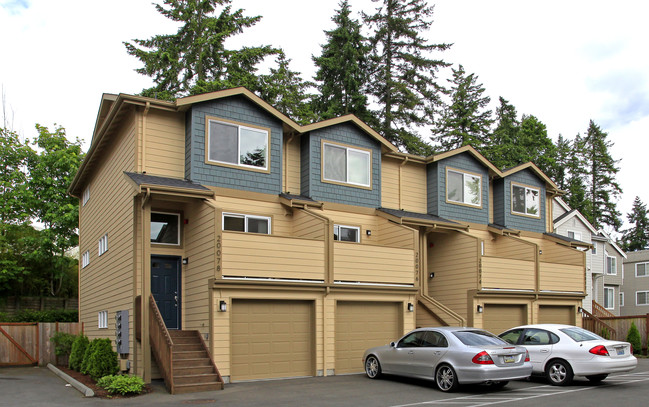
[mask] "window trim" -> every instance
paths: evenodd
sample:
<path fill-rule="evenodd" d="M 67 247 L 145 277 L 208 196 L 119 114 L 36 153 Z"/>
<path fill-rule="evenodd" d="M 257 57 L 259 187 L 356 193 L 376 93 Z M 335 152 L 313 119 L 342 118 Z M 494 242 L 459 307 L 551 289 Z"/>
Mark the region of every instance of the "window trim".
<path fill-rule="evenodd" d="M 321 142 L 321 182 L 358 188 L 372 190 L 373 180 L 372 174 L 373 162 L 373 151 L 370 149 L 363 148 L 330 141 L 322 139 Z M 346 177 L 347 181 L 343 181 L 325 178 L 325 145 L 329 145 L 345 149 L 347 158 L 350 150 L 367 155 L 368 157 L 368 184 L 362 184 L 349 181 L 349 160 L 346 160 L 347 166 Z"/>
<path fill-rule="evenodd" d="M 177 243 L 167 243 L 155 242 L 150 239 L 150 244 L 153 245 L 169 246 L 180 247 L 181 245 L 181 213 L 175 212 L 152 211 L 151 210 L 150 215 L 151 216 L 154 214 L 172 215 L 177 217 L 178 224 L 177 225 Z M 150 224 L 149 227 L 150 229 Z"/>
<path fill-rule="evenodd" d="M 638 306 L 645 306 L 649 305 L 649 291 L 645 290 L 635 291 L 635 305 Z M 638 302 L 638 294 L 640 293 L 645 293 L 645 295 L 646 303 L 641 304 L 639 303 Z"/>
<path fill-rule="evenodd" d="M 573 230 L 567 230 L 567 232 L 566 232 L 569 238 L 580 241 L 582 241 L 582 232 Z M 570 237 L 570 233 L 574 234 L 572 235 L 574 236 Z M 577 239 L 576 235 L 580 235 L 579 236 Z"/>
<path fill-rule="evenodd" d="M 635 264 L 635 277 L 641 278 L 645 277 L 649 277 L 649 262 L 639 262 Z M 644 265 L 645 268 L 644 275 L 638 275 L 638 265 Z"/>
<path fill-rule="evenodd" d="M 361 227 L 359 226 L 355 226 L 338 224 L 334 224 L 334 241 L 339 242 L 348 243 L 360 243 L 361 241 Z M 348 241 L 344 240 L 336 239 L 336 232 L 335 234 L 336 228 L 340 228 L 355 229 L 357 232 L 357 239 L 355 242 L 353 241 Z M 338 233 L 339 238 L 340 237 L 340 233 Z"/>
<path fill-rule="evenodd" d="M 608 310 L 614 310 L 615 308 L 615 288 L 612 286 L 604 286 L 604 308 Z M 607 291 L 611 291 L 612 293 L 611 298 L 613 303 L 612 306 L 606 307 L 607 297 Z"/>
<path fill-rule="evenodd" d="M 606 257 L 605 270 L 604 270 L 606 275 L 617 275 L 617 258 L 614 256 L 609 256 L 608 253 L 605 253 Z M 608 260 L 609 258 L 614 260 L 615 262 L 615 266 L 612 273 L 609 273 Z"/>
<path fill-rule="evenodd" d="M 88 250 L 82 254 L 82 259 L 81 264 L 82 262 L 82 268 L 86 268 L 90 263 L 90 251 Z"/>
<path fill-rule="evenodd" d="M 98 312 L 98 329 L 108 329 L 108 312 L 107 310 L 103 310 Z"/>
<path fill-rule="evenodd" d="M 597 251 L 598 253 L 597 246 L 597 242 L 593 241 L 592 243 L 593 247 L 592 246 L 591 253 L 592 255 L 596 255 L 598 254 Z"/>
<path fill-rule="evenodd" d="M 266 216 L 246 214 L 237 213 L 229 212 L 223 212 L 221 217 L 221 221 L 222 231 L 228 232 L 241 233 L 253 233 L 259 235 L 272 235 L 272 230 L 271 226 L 272 224 L 272 217 Z M 248 218 L 257 219 L 263 219 L 268 221 L 268 233 L 264 234 L 263 233 L 251 232 L 248 231 Z M 244 218 L 244 231 L 228 230 L 224 229 L 225 225 L 225 216 Z"/>
<path fill-rule="evenodd" d="M 106 232 L 98 241 L 98 256 L 102 256 L 104 254 L 108 251 L 108 235 Z"/>
<path fill-rule="evenodd" d="M 88 202 L 90 198 L 90 188 L 88 185 L 84 190 L 82 196 L 82 206 L 85 206 Z"/>
<path fill-rule="evenodd" d="M 625 303 L 625 297 L 624 292 L 620 292 L 619 295 L 619 303 L 620 307 L 623 307 Z"/>
<path fill-rule="evenodd" d="M 460 169 L 447 166 L 445 174 L 445 197 L 446 203 L 456 205 L 466 206 L 466 207 L 482 209 L 483 207 L 483 187 L 482 174 Z M 462 186 L 464 189 L 466 180 L 465 177 L 467 175 L 479 178 L 480 182 L 479 200 L 479 204 L 474 204 L 470 203 L 451 200 L 449 198 L 449 181 L 448 183 L 449 176 L 449 172 L 453 172 L 457 174 L 461 174 L 463 177 L 463 182 Z"/>
<path fill-rule="evenodd" d="M 510 211 L 512 215 L 528 217 L 528 218 L 539 219 L 541 218 L 542 210 L 542 203 L 541 188 L 512 181 L 510 184 Z M 534 190 L 538 192 L 539 199 L 538 206 L 538 215 L 527 214 L 527 205 L 525 208 L 526 213 L 518 212 L 514 210 L 513 199 L 514 194 L 513 193 L 514 187 L 518 187 L 526 189 L 525 190 L 526 195 L 528 190 Z"/>
<path fill-rule="evenodd" d="M 264 173 L 270 173 L 271 165 L 271 129 L 266 127 L 259 126 L 216 117 L 207 115 L 205 115 L 205 163 L 209 165 L 214 165 L 232 168 L 252 171 Z M 210 159 L 210 122 L 214 122 L 237 126 L 238 130 L 237 135 L 238 149 L 237 160 L 239 163 L 240 159 L 240 153 L 239 155 L 241 141 L 240 136 L 242 128 L 258 131 L 265 131 L 267 136 L 266 141 L 267 146 L 266 163 L 264 168 L 244 164 L 219 161 Z"/>

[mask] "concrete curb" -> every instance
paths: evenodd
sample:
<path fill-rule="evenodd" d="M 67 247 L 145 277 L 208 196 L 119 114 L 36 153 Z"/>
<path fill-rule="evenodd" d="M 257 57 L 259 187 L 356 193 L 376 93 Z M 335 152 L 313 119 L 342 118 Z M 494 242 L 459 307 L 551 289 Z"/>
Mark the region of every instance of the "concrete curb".
<path fill-rule="evenodd" d="M 66 381 L 72 386 L 79 391 L 86 397 L 94 397 L 94 391 L 81 383 L 67 374 L 63 372 L 50 363 L 46 366 L 55 374 L 61 378 Z"/>

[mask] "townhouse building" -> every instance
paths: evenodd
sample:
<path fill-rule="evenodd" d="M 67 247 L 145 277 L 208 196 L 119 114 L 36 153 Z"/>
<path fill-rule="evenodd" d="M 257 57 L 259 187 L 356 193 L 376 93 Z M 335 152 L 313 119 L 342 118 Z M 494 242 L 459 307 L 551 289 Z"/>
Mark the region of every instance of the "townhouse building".
<path fill-rule="evenodd" d="M 642 250 L 626 253 L 626 257 L 623 262 L 623 267 L 624 279 L 619 296 L 621 316 L 632 316 L 649 314 L 649 250 Z"/>
<path fill-rule="evenodd" d="M 182 364 L 173 361 L 182 341 L 176 336 L 185 331 L 198 332 L 223 382 L 303 376 L 321 376 L 362 372 L 362 351 L 371 346 L 388 343 L 414 327 L 432 325 L 470 325 L 500 332 L 519 323 L 553 322 L 580 323 L 577 310 L 586 294 L 585 253 L 576 249 L 588 244 L 553 232 L 553 199 L 563 192 L 531 162 L 502 172 L 470 146 L 428 157 L 404 154 L 352 114 L 302 127 L 243 87 L 178 99 L 172 102 L 122 94 L 103 94 L 90 149 L 69 191 L 80 199 L 79 222 L 81 261 L 79 273 L 80 317 L 89 336 L 119 339 L 122 363 L 147 381 L 157 377 L 181 384 L 181 378 L 171 371 Z M 118 338 L 112 322 L 115 315 L 126 316 L 130 330 Z"/>

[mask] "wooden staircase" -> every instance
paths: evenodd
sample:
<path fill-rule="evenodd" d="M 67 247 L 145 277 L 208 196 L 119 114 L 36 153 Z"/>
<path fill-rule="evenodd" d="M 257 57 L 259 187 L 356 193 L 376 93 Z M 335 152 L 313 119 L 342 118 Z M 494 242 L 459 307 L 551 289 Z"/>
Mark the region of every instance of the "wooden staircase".
<path fill-rule="evenodd" d="M 219 390 L 223 389 L 223 381 L 209 354 L 199 331 L 169 330 L 169 334 L 173 342 L 172 360 L 173 368 L 173 385 L 172 394 L 176 394 L 205 391 Z"/>

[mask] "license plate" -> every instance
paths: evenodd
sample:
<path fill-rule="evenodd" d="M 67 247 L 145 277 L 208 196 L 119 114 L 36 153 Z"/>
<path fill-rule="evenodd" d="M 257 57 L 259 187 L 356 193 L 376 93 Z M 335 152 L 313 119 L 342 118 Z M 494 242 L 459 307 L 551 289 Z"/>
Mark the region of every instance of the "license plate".
<path fill-rule="evenodd" d="M 625 353 L 625 352 L 624 348 L 618 348 L 616 349 L 617 351 L 617 355 L 624 355 Z"/>
<path fill-rule="evenodd" d="M 515 357 L 513 356 L 504 356 L 503 359 L 504 363 L 514 363 L 515 361 Z"/>

